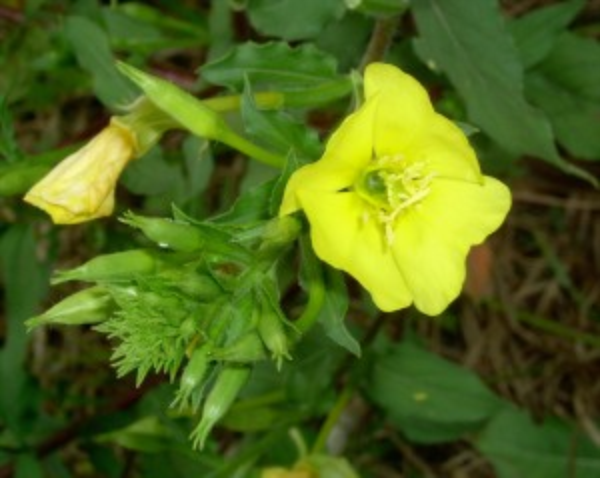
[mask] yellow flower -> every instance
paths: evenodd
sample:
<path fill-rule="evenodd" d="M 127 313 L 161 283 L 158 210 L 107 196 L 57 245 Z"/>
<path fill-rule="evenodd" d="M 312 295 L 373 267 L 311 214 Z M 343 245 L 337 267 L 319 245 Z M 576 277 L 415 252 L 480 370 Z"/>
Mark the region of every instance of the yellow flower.
<path fill-rule="evenodd" d="M 123 169 L 137 154 L 137 140 L 132 130 L 114 120 L 81 149 L 66 158 L 30 190 L 25 197 L 25 201 L 47 212 L 55 224 L 74 224 L 110 215 L 114 207 L 114 192 L 117 181 Z"/>
<path fill-rule="evenodd" d="M 303 167 L 293 174 L 286 188 L 280 214 L 285 215 L 302 209 L 310 222 L 312 243 L 317 254 L 322 260 L 354 276 L 370 293 L 380 310 L 393 311 L 413 304 L 426 315 L 438 315 L 458 296 L 465 278 L 465 260 L 470 247 L 481 242 L 502 223 L 510 207 L 510 192 L 502 183 L 481 173 L 475 154 L 461 130 L 450 121 L 434 111 L 426 91 L 415 79 L 390 65 L 375 63 L 367 67 L 365 74 L 365 103 L 346 119 L 330 139 L 323 157 L 317 162 Z"/>

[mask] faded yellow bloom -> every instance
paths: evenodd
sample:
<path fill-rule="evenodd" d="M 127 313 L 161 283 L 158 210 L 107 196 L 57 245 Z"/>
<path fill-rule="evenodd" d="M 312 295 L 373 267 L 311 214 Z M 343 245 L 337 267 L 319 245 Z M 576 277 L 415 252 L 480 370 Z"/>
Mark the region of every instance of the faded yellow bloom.
<path fill-rule="evenodd" d="M 384 311 L 398 310 L 413 304 L 426 315 L 438 315 L 459 295 L 464 280 L 466 256 L 471 246 L 480 243 L 502 223 L 510 207 L 510 192 L 502 183 L 481 173 L 475 154 L 461 130 L 449 120 L 435 112 L 424 88 L 413 78 L 392 65 L 373 63 L 365 71 L 365 103 L 347 118 L 329 140 L 324 155 L 319 161 L 301 168 L 292 175 L 286 189 L 280 212 L 283 216 L 303 209 L 311 226 L 311 238 L 316 254 L 324 261 L 354 276 L 370 293 L 377 306 Z"/>
<path fill-rule="evenodd" d="M 126 126 L 113 119 L 110 124 L 82 148 L 66 158 L 29 190 L 23 200 L 47 212 L 55 224 L 75 224 L 110 215 L 114 208 L 114 194 L 117 181 L 124 168 L 137 154 L 137 141 L 134 132 Z"/>

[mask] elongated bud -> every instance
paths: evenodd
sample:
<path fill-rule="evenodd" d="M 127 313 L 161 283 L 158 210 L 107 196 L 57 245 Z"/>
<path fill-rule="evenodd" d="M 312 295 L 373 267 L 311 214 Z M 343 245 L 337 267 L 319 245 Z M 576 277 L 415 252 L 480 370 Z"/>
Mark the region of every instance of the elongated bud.
<path fill-rule="evenodd" d="M 282 250 L 289 246 L 298 236 L 302 227 L 300 221 L 294 217 L 289 215 L 272 219 L 266 226 L 263 232 L 262 238 L 262 242 L 259 249 L 259 254 L 264 257 L 272 256 L 276 257 L 282 253 Z"/>
<path fill-rule="evenodd" d="M 156 106 L 171 116 L 184 127 L 193 133 L 206 138 L 219 140 L 227 134 L 228 127 L 219 114 L 203 104 L 200 100 L 189 94 L 170 82 L 144 72 L 122 62 L 117 62 L 117 68 L 137 85 Z"/>
<path fill-rule="evenodd" d="M 180 385 L 175 398 L 170 407 L 176 407 L 181 410 L 190 409 L 195 413 L 198 409 L 202 399 L 205 381 L 210 365 L 210 346 L 204 345 L 195 349 L 188 363 L 185 368 L 180 380 Z"/>
<path fill-rule="evenodd" d="M 101 323 L 106 320 L 112 315 L 115 305 L 110 295 L 102 286 L 95 286 L 75 293 L 69 296 L 53 306 L 43 314 L 39 315 L 28 320 L 25 323 L 29 330 L 41 325 L 53 324 L 76 325 Z"/>
<path fill-rule="evenodd" d="M 205 237 L 200 230 L 191 225 L 165 218 L 154 218 L 139 216 L 128 211 L 120 221 L 130 226 L 141 230 L 144 235 L 161 247 L 169 248 L 175 251 L 188 252 L 194 251 L 203 248 L 206 243 Z"/>
<path fill-rule="evenodd" d="M 262 360 L 267 357 L 265 348 L 258 334 L 254 332 L 250 332 L 235 341 L 230 345 L 217 349 L 213 350 L 213 356 L 215 360 L 240 363 L 243 364 Z"/>
<path fill-rule="evenodd" d="M 260 337 L 266 347 L 271 353 L 272 358 L 276 363 L 279 370 L 284 359 L 292 360 L 289 351 L 289 341 L 283 326 L 283 319 L 270 303 L 264 301 L 261 308 L 257 326 Z"/>
<path fill-rule="evenodd" d="M 209 301 L 217 298 L 224 291 L 213 278 L 206 273 L 200 272 L 190 267 L 182 267 L 169 270 L 160 273 L 157 278 L 165 281 L 168 286 L 196 300 L 203 301 Z"/>
<path fill-rule="evenodd" d="M 203 405 L 202 416 L 200 423 L 193 431 L 190 437 L 193 439 L 194 447 L 202 449 L 207 438 L 211 430 L 216 424 L 226 413 L 249 378 L 251 369 L 247 367 L 237 366 L 227 366 L 222 369 L 219 374 Z"/>
<path fill-rule="evenodd" d="M 99 281 L 112 281 L 129 280 L 142 275 L 154 274 L 160 267 L 162 261 L 156 252 L 148 249 L 138 249 L 98 256 L 76 268 L 64 271 L 58 271 L 52 280 L 52 284 L 57 284 L 73 280 L 94 282 Z"/>

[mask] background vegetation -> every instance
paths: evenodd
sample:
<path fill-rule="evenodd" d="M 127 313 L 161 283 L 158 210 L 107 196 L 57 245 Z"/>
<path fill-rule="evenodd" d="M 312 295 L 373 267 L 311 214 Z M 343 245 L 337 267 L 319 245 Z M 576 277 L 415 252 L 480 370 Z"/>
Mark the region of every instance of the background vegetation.
<path fill-rule="evenodd" d="M 600 196 L 595 186 L 600 167 L 600 2 L 579 0 L 412 0 L 410 4 L 389 0 L 254 0 L 129 2 L 5 0 L 0 4 L 0 261 L 3 306 L 0 318 L 0 477 L 258 477 L 268 467 L 292 468 L 299 461 L 310 465 L 316 474 L 272 474 L 274 478 L 346 477 L 593 478 L 600 476 L 600 282 Z M 111 113 L 137 96 L 137 91 L 113 66 L 117 58 L 170 80 L 201 97 L 269 89 L 297 93 L 297 107 L 265 112 L 248 104 L 228 119 L 247 135 L 285 151 L 290 145 L 307 158 L 317 159 L 327 136 L 352 108 L 352 95 L 320 99 L 316 92 L 372 61 L 386 60 L 417 76 L 427 87 L 438 111 L 478 131 L 471 136 L 485 172 L 509 183 L 515 201 L 506 225 L 486 243 L 471 252 L 465 294 L 439 318 L 426 318 L 413 310 L 381 315 L 354 282 L 331 275 L 331 301 L 321 323 L 293 351 L 294 358 L 277 371 L 271 363 L 256 367 L 249 385 L 202 452 L 193 450 L 187 437 L 196 418 L 169 409 L 175 389 L 166 376 L 151 373 L 138 388 L 130 374 L 118 380 L 110 364 L 113 343 L 90 327 L 52 327 L 27 333 L 23 322 L 74 291 L 74 286 L 48 287 L 51 271 L 73 267 L 96 255 L 135 247 L 140 237 L 115 217 L 71 227 L 54 227 L 45 216 L 22 202 L 22 194 L 54 164 L 105 126 Z M 239 196 L 248 198 L 280 173 L 221 146 L 177 131 L 126 170 L 118 190 L 118 212 L 168 216 L 172 205 L 200 220 L 228 210 Z M 291 312 L 303 291 L 291 289 L 284 298 Z"/>

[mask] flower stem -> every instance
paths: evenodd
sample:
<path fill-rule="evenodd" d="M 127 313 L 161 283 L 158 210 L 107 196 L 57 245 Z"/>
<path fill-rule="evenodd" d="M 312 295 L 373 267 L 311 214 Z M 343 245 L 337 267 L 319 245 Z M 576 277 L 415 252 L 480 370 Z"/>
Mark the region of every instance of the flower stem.
<path fill-rule="evenodd" d="M 298 319 L 296 320 L 295 325 L 300 334 L 303 335 L 309 330 L 310 330 L 317 320 L 325 299 L 325 288 L 322 279 L 318 279 L 314 280 L 311 280 L 308 286 L 309 300 L 304 310 Z"/>
<path fill-rule="evenodd" d="M 338 396 L 336 402 L 330 411 L 323 425 L 320 430 L 311 450 L 311 454 L 318 454 L 324 451 L 328 438 L 348 403 L 352 397 L 355 388 L 349 385 L 351 384 L 346 384 L 343 390 Z"/>
<path fill-rule="evenodd" d="M 263 163 L 273 167 L 282 168 L 285 164 L 285 159 L 284 157 L 266 150 L 249 141 L 231 130 L 227 129 L 222 129 L 218 139 L 229 146 Z"/>

